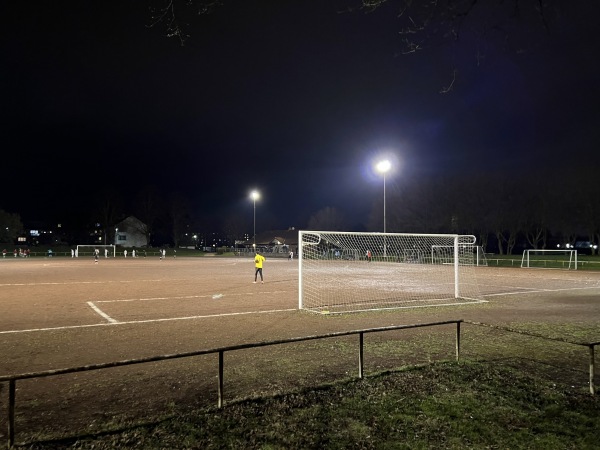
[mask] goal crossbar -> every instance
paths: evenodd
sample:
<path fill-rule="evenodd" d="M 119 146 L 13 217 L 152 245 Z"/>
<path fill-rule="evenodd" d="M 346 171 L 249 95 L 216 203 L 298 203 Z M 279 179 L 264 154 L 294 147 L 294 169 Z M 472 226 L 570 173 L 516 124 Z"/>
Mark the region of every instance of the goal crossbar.
<path fill-rule="evenodd" d="M 90 244 L 82 244 L 76 246 L 76 256 L 86 256 L 93 255 L 96 249 L 98 249 L 100 253 L 100 256 L 104 256 L 104 249 L 108 250 L 108 255 L 112 256 L 113 258 L 116 257 L 116 246 L 113 244 L 104 244 L 100 245 L 100 244 L 96 245 Z"/>
<path fill-rule="evenodd" d="M 522 259 L 521 268 L 565 268 L 571 270 L 577 270 L 578 266 L 578 255 L 577 250 L 571 249 L 524 249 Z"/>

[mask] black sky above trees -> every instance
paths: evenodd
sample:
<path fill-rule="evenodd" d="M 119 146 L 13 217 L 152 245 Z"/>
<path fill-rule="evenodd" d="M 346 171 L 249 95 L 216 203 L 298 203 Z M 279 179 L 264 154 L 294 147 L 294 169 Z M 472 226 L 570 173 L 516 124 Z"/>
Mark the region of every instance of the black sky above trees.
<path fill-rule="evenodd" d="M 150 185 L 165 197 L 186 197 L 194 215 L 207 217 L 239 215 L 251 220 L 250 189 L 260 189 L 262 197 L 257 206 L 257 220 L 276 228 L 307 226 L 310 216 L 327 206 L 337 208 L 348 217 L 352 228 L 365 227 L 375 208 L 381 208 L 382 180 L 369 169 L 374 158 L 382 152 L 392 152 L 400 163 L 386 181 L 390 192 L 450 176 L 456 178 L 499 172 L 509 178 L 516 173 L 543 171 L 559 177 L 583 167 L 599 168 L 600 114 L 600 39 L 595 28 L 600 9 L 597 1 L 551 2 L 546 30 L 534 16 L 505 17 L 503 33 L 477 35 L 475 25 L 490 12 L 478 9 L 464 25 L 458 42 L 435 34 L 418 53 L 403 54 L 402 22 L 397 13 L 402 2 L 390 0 L 371 12 L 346 9 L 360 1 L 225 1 L 208 16 L 180 16 L 190 36 L 184 44 L 166 37 L 164 24 L 153 25 L 147 2 L 5 2 L 0 11 L 5 19 L 0 46 L 3 64 L 0 70 L 2 165 L 0 209 L 20 214 L 24 222 L 34 220 L 67 222 L 89 215 L 111 191 L 132 212 L 139 192 Z"/>

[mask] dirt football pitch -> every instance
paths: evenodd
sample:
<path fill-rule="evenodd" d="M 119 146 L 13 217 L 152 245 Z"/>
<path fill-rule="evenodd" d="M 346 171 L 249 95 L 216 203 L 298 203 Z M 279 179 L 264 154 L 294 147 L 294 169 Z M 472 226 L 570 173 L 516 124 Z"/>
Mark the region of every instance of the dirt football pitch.
<path fill-rule="evenodd" d="M 316 314 L 298 310 L 298 261 L 268 258 L 264 270 L 265 283 L 254 284 L 253 259 L 214 256 L 190 258 L 101 258 L 97 264 L 93 258 L 7 258 L 0 260 L 0 375 L 4 376 L 224 347 L 233 345 L 379 327 L 463 319 L 469 321 L 520 330 L 573 342 L 600 342 L 600 272 L 482 267 L 477 269 L 478 283 L 486 302 L 464 305 L 391 310 L 332 315 Z M 16 396 L 16 436 L 18 443 L 43 437 L 99 431 L 104 427 L 139 420 L 152 420 L 189 407 L 215 407 L 217 399 L 217 355 L 201 356 L 18 381 Z M 228 352 L 225 356 L 225 401 L 276 393 L 357 375 L 356 337 L 349 337 Z M 365 373 L 399 366 L 454 358 L 454 326 L 378 333 L 366 337 Z M 560 366 L 560 376 L 575 370 L 565 381 L 582 390 L 587 389 L 587 349 L 566 344 L 547 356 L 550 367 Z M 462 348 L 466 357 L 485 357 L 483 349 L 470 355 L 469 344 L 497 332 L 464 324 Z M 527 353 L 527 339 L 498 336 L 491 345 L 502 346 L 524 358 L 536 358 Z M 7 439 L 7 385 L 0 384 L 0 439 Z M 477 335 L 469 340 L 470 329 Z"/>

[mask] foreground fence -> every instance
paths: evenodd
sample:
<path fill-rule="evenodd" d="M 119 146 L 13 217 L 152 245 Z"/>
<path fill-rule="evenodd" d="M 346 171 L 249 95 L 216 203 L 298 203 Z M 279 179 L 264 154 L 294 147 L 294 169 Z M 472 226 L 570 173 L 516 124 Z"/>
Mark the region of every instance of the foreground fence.
<path fill-rule="evenodd" d="M 283 344 L 317 340 L 352 335 L 358 335 L 358 346 L 357 350 L 358 364 L 358 378 L 362 379 L 364 375 L 364 334 L 371 333 L 456 324 L 455 355 L 457 363 L 460 358 L 460 337 L 462 320 L 447 321 L 373 328 L 294 338 L 236 345 L 219 348 L 165 355 L 107 363 L 46 371 L 27 373 L 10 376 L 0 376 L 0 383 L 8 383 L 8 416 L 7 420 L 8 432 L 8 448 L 14 447 L 15 439 L 16 386 L 18 381 L 28 379 L 41 378 L 73 373 L 97 370 L 132 365 L 212 354 L 218 354 L 218 391 L 217 406 L 222 407 L 224 403 L 224 353 L 232 351 Z"/>
<path fill-rule="evenodd" d="M 546 340 L 560 342 L 589 348 L 589 389 L 591 394 L 595 395 L 596 392 L 595 387 L 595 347 L 600 346 L 600 342 L 593 342 L 589 343 L 585 342 L 576 342 L 565 339 L 557 338 L 553 338 L 533 333 L 513 329 L 506 327 L 499 326 L 477 322 L 471 321 L 466 321 L 465 323 L 478 326 L 492 328 L 509 332 L 511 333 L 515 333 Z"/>
<path fill-rule="evenodd" d="M 8 403 L 7 408 L 8 448 L 12 448 L 15 444 L 15 430 L 16 392 L 17 382 L 22 380 L 56 376 L 66 374 L 126 366 L 212 354 L 218 354 L 218 378 L 217 407 L 222 407 L 224 403 L 224 356 L 226 352 L 291 343 L 294 343 L 354 335 L 358 336 L 357 354 L 358 364 L 358 378 L 362 379 L 364 375 L 364 334 L 371 333 L 448 325 L 454 324 L 456 328 L 455 337 L 455 356 L 457 363 L 460 359 L 461 351 L 461 324 L 464 323 L 475 326 L 491 328 L 541 339 L 560 342 L 589 348 L 589 389 L 592 396 L 596 393 L 594 380 L 595 374 L 595 347 L 600 345 L 600 342 L 575 342 L 559 338 L 551 338 L 533 333 L 478 322 L 459 320 L 447 321 L 373 328 L 285 339 L 243 344 L 197 351 L 164 355 L 70 368 L 20 374 L 9 376 L 0 376 L 0 383 L 8 383 Z"/>

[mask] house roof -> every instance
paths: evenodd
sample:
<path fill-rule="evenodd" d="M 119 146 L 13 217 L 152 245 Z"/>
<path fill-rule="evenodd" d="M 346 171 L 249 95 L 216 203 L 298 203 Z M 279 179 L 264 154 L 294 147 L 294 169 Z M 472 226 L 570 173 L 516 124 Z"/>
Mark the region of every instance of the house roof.
<path fill-rule="evenodd" d="M 124 219 L 116 224 L 117 227 L 122 226 L 135 226 L 144 225 L 144 223 L 136 217 L 132 215 L 131 215 L 129 216 L 128 216 Z"/>
<path fill-rule="evenodd" d="M 257 233 L 256 238 L 256 245 L 298 245 L 298 230 L 292 228 L 285 230 L 273 230 Z M 251 245 L 253 242 L 252 238 L 247 241 L 247 244 Z"/>

